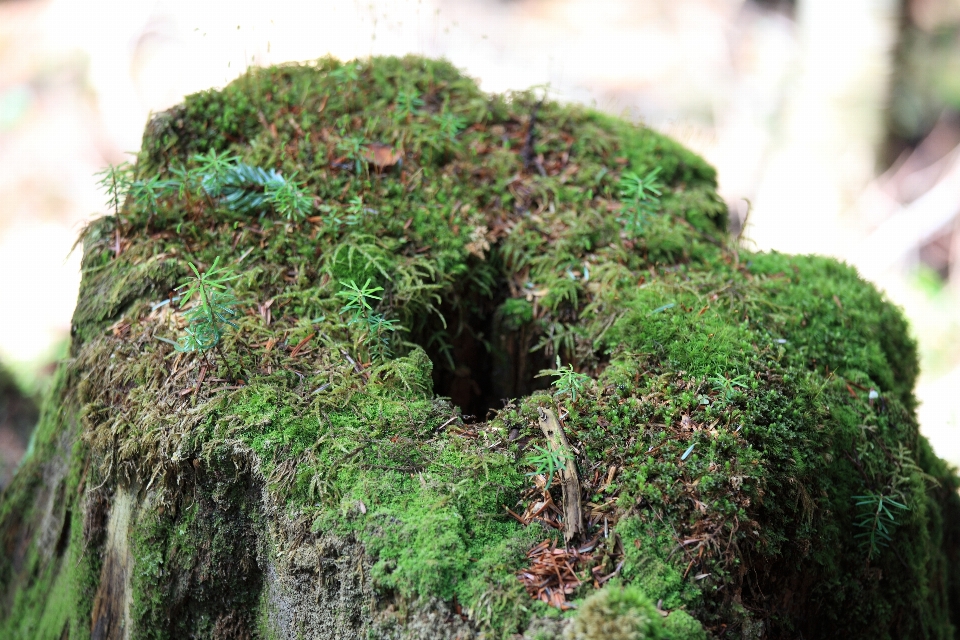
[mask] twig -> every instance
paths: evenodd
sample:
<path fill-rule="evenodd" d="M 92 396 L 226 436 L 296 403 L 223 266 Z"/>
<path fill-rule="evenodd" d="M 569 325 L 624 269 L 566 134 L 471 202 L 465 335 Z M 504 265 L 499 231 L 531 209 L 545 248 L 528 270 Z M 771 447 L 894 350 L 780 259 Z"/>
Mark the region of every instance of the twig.
<path fill-rule="evenodd" d="M 344 358 L 352 365 L 354 369 L 357 373 L 362 375 L 364 373 L 362 369 L 358 364 L 348 353 L 345 349 L 341 349 L 340 351 Z"/>
<path fill-rule="evenodd" d="M 565 465 L 561 472 L 564 520 L 564 538 L 566 545 L 577 536 L 585 532 L 581 500 L 581 487 L 572 448 L 552 409 L 539 407 L 538 411 L 539 417 L 539 425 L 553 451 L 561 453 L 565 460 Z"/>

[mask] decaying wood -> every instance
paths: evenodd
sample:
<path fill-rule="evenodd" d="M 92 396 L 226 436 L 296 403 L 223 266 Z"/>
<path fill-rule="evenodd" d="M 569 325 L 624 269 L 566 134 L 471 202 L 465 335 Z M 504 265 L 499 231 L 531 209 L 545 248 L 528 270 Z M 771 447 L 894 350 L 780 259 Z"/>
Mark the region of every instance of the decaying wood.
<path fill-rule="evenodd" d="M 568 544 L 576 537 L 584 532 L 583 517 L 581 502 L 581 488 L 575 460 L 572 449 L 561 426 L 552 409 L 539 407 L 539 425 L 545 436 L 552 451 L 560 452 L 565 460 L 565 465 L 560 474 L 562 486 L 562 496 L 564 516 L 564 541 Z"/>

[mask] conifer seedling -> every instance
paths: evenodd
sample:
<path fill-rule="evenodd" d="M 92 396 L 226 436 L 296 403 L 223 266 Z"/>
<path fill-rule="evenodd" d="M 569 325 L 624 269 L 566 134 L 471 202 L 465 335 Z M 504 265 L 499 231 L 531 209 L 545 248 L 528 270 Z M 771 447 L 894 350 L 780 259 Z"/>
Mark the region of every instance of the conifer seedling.
<path fill-rule="evenodd" d="M 226 283 L 239 277 L 228 268 L 218 267 L 219 255 L 207 271 L 201 274 L 194 263 L 188 263 L 195 275 L 177 289 L 181 294 L 181 306 L 197 295 L 197 304 L 184 313 L 189 323 L 186 337 L 175 347 L 182 352 L 205 352 L 217 346 L 228 326 L 236 329 L 237 325 L 231 319 L 238 314 L 234 308 L 236 300 Z"/>

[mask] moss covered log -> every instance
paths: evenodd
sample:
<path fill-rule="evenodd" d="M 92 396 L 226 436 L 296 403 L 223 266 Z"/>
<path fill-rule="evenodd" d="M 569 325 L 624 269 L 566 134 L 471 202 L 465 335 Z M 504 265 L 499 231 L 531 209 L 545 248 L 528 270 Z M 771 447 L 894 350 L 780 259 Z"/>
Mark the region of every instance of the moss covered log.
<path fill-rule="evenodd" d="M 410 57 L 253 69 L 223 90 L 199 93 L 149 123 L 136 164 L 106 175 L 116 212 L 84 231 L 83 281 L 73 324 L 73 346 L 43 410 L 33 449 L 0 503 L 0 636 L 7 638 L 538 638 L 953 638 L 960 613 L 958 479 L 918 433 L 913 392 L 918 360 L 902 314 L 850 267 L 826 258 L 741 251 L 728 235 L 712 167 L 676 143 L 648 129 L 528 93 L 490 96 L 447 63 Z M 215 298 L 182 295 L 185 281 L 232 272 Z M 544 414 L 563 431 L 552 441 L 541 428 Z M 575 486 L 581 494 L 579 511 L 563 503 Z"/>

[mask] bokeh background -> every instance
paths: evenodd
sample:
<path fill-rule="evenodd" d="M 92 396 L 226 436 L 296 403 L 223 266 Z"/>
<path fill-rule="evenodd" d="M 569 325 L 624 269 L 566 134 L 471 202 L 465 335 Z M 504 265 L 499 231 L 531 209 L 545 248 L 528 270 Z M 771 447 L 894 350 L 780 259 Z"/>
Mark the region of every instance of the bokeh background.
<path fill-rule="evenodd" d="M 852 263 L 906 311 L 921 349 L 922 375 L 918 389 L 921 427 L 942 457 L 960 464 L 960 67 L 960 0 L 315 0 L 311 2 L 246 0 L 98 0 L 0 0 L 0 359 L 26 394 L 40 395 L 55 363 L 65 352 L 79 281 L 79 254 L 70 250 L 83 224 L 106 210 L 94 173 L 136 151 L 148 116 L 178 103 L 186 94 L 227 83 L 249 67 L 330 55 L 342 58 L 411 53 L 446 57 L 492 92 L 540 86 L 555 99 L 586 104 L 645 124 L 678 138 L 718 167 L 721 194 L 729 203 L 732 224 L 755 248 L 832 255 Z M 0 400 L 0 482 L 27 445 L 22 424 L 32 406 Z"/>

